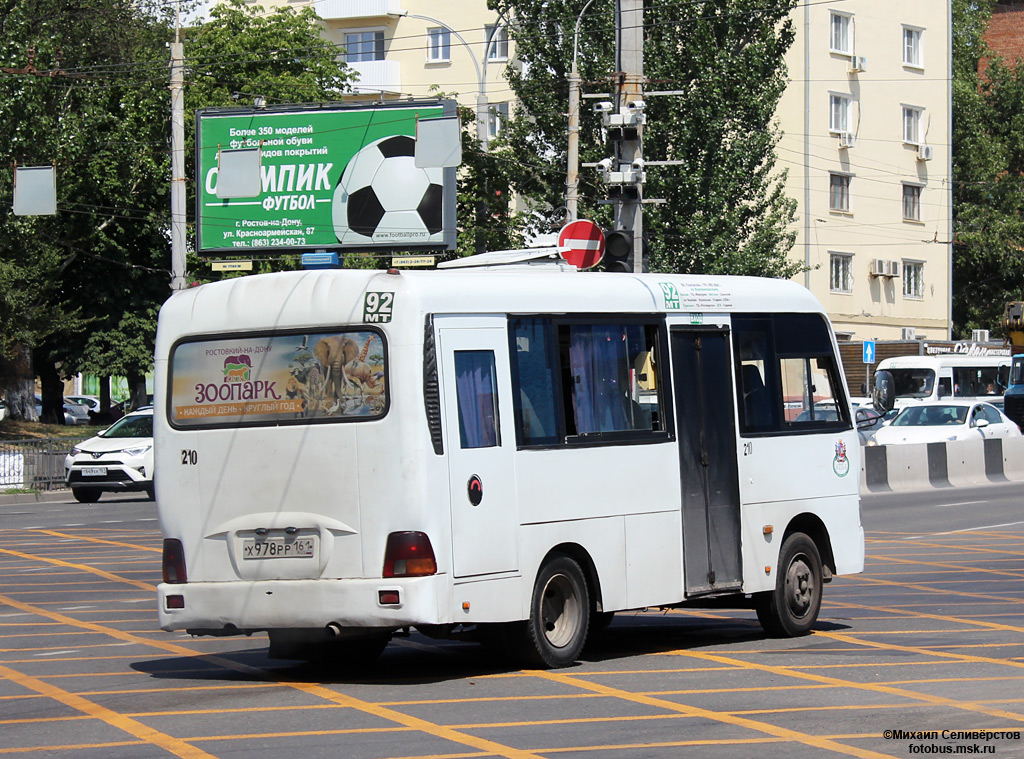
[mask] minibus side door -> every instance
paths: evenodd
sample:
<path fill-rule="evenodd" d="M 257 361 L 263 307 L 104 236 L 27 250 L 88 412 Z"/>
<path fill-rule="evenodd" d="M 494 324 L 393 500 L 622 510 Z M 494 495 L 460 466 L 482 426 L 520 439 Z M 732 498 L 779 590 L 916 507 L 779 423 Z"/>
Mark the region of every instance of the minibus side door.
<path fill-rule="evenodd" d="M 518 568 L 518 521 L 513 456 L 516 444 L 505 317 L 472 317 L 435 317 L 439 349 L 439 371 L 449 479 L 453 568 L 455 577 L 462 577 L 514 571 Z"/>
<path fill-rule="evenodd" d="M 733 380 L 728 329 L 713 328 L 671 328 L 674 397 L 677 417 L 682 502 L 683 556 L 685 592 L 688 597 L 736 589 L 742 586 L 742 570 L 740 532 L 740 506 L 733 398 Z"/>

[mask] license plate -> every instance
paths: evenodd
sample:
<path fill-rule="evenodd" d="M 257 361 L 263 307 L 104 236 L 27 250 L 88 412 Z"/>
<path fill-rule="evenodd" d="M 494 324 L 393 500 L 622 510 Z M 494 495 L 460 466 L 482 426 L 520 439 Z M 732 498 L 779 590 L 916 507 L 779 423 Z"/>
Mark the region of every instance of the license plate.
<path fill-rule="evenodd" d="M 247 560 L 252 559 L 295 558 L 312 558 L 316 557 L 317 538 L 312 536 L 296 538 L 276 537 L 272 536 L 260 539 L 247 539 L 243 541 L 243 558 Z"/>
<path fill-rule="evenodd" d="M 102 467 L 94 466 L 92 467 L 82 467 L 81 472 L 82 476 L 107 476 L 107 467 Z"/>

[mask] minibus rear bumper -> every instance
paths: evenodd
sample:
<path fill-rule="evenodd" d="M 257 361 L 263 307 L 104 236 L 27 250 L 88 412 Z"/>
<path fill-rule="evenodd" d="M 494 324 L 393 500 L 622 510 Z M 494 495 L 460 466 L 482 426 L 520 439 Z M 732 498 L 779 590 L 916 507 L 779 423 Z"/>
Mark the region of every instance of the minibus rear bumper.
<path fill-rule="evenodd" d="M 229 582 L 192 582 L 181 584 L 162 583 L 158 587 L 158 609 L 160 626 L 164 631 L 195 630 L 208 634 L 229 634 L 260 630 L 325 627 L 332 623 L 343 628 L 397 628 L 414 625 L 443 624 L 450 605 L 447 601 L 450 594 L 447 575 L 439 574 L 425 577 L 376 579 L 239 581 Z"/>

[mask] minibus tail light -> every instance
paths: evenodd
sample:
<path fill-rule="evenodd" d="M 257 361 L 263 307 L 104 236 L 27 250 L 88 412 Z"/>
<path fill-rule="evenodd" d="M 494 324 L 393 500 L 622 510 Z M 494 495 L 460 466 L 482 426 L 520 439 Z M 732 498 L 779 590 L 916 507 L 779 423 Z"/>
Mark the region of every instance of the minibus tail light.
<path fill-rule="evenodd" d="M 163 577 L 164 583 L 173 584 L 180 584 L 187 583 L 187 574 L 184 553 L 181 541 L 177 539 L 164 539 L 162 559 Z"/>
<path fill-rule="evenodd" d="M 387 540 L 382 577 L 397 577 L 424 576 L 436 574 L 437 568 L 435 557 L 429 538 L 425 533 L 417 531 L 390 532 Z"/>

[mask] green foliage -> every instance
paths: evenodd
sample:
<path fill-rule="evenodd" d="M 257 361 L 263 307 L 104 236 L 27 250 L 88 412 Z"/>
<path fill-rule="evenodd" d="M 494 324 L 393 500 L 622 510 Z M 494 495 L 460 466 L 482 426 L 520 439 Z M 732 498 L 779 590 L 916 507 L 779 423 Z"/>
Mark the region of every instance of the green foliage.
<path fill-rule="evenodd" d="M 460 118 L 463 126 L 462 135 L 463 162 L 459 169 L 457 184 L 457 214 L 458 232 L 457 253 L 462 256 L 492 251 L 520 248 L 525 244 L 522 230 L 525 224 L 523 216 L 515 211 L 512 202 L 512 180 L 513 150 L 503 136 L 490 139 L 486 151 L 479 141 L 476 129 L 476 113 L 470 108 L 459 108 Z"/>
<path fill-rule="evenodd" d="M 55 0 L 7 0 L 0 15 L 0 65 L 24 72 L 0 76 L 0 120 L 11 128 L 0 131 L 0 152 L 5 164 L 56 166 L 58 214 L 46 217 L 15 217 L 10 211 L 11 175 L 4 171 L 0 181 L 0 303 L 0 356 L 8 357 L 21 344 L 35 348 L 35 354 L 63 361 L 65 373 L 84 366 L 82 349 L 87 327 L 119 315 L 137 298 L 152 296 L 167 274 L 152 275 L 151 269 L 159 267 L 165 218 L 151 210 L 166 205 L 166 168 L 163 127 L 165 110 L 154 96 L 154 78 L 164 79 L 165 57 L 166 26 L 156 7 L 122 0 L 106 0 L 89 6 Z M 49 75 L 32 73 L 29 64 Z"/>
<path fill-rule="evenodd" d="M 174 39 L 171 5 L 154 0 L 97 0 L 88 4 L 65 0 L 0 0 L 0 67 L 23 70 L 31 64 L 54 75 L 0 74 L 0 159 L 6 165 L 57 165 L 58 214 L 47 217 L 15 217 L 11 212 L 12 172 L 0 172 L 0 367 L 25 365 L 13 360 L 27 345 L 38 360 L 60 363 L 62 373 L 141 375 L 151 368 L 158 307 L 169 296 L 170 114 L 168 42 Z M 334 47 L 323 40 L 311 9 L 268 12 L 235 0 L 213 10 L 211 19 L 183 30 L 186 59 L 186 140 L 194 141 L 193 111 L 200 108 L 252 104 L 252 94 L 264 95 L 268 103 L 338 100 L 348 77 Z M 295 268 L 295 256 L 257 264 L 262 269 Z M 191 259 L 200 275 L 208 265 Z"/>
<path fill-rule="evenodd" d="M 199 108 L 252 105 L 255 96 L 262 96 L 267 104 L 324 102 L 340 100 L 352 75 L 338 59 L 339 50 L 321 36 L 321 24 L 309 5 L 297 11 L 289 7 L 282 7 L 271 12 L 265 11 L 261 6 L 237 0 L 229 0 L 212 8 L 209 22 L 198 21 L 183 33 L 186 61 L 186 113 L 190 115 Z"/>
<path fill-rule="evenodd" d="M 953 156 L 954 248 L 953 271 L 954 288 L 953 309 L 954 334 L 967 337 L 972 329 L 998 329 L 1006 300 L 1024 300 L 1024 63 L 1009 65 L 996 58 L 991 60 L 983 76 L 979 76 L 979 62 L 988 55 L 982 36 L 989 19 L 988 5 L 966 0 L 953 0 Z"/>
<path fill-rule="evenodd" d="M 679 165 L 648 167 L 644 195 L 667 203 L 645 206 L 644 219 L 652 270 L 692 273 L 720 273 L 791 277 L 803 266 L 786 258 L 796 236 L 792 229 L 796 204 L 783 193 L 781 172 L 775 169 L 774 148 L 779 137 L 773 116 L 786 83 L 783 57 L 794 36 L 789 16 L 791 0 L 701 0 L 682 5 L 672 0 L 649 0 L 645 10 L 644 72 L 652 89 L 674 91 L 680 94 L 647 98 L 644 156 L 648 161 L 675 161 Z M 509 77 L 522 105 L 509 130 L 509 141 L 519 162 L 514 187 L 543 207 L 545 231 L 556 230 L 564 220 L 567 78 L 573 56 L 573 30 L 584 3 L 561 0 L 491 0 L 490 5 L 518 21 L 511 26 L 518 58 L 528 64 L 524 71 L 510 66 Z M 585 92 L 616 94 L 614 3 L 594 3 L 582 17 L 579 40 L 579 69 Z M 609 225 L 611 207 L 597 203 L 607 194 L 595 170 L 581 169 L 579 215 Z M 580 163 L 594 163 L 613 153 L 610 144 L 604 144 L 599 116 L 583 106 L 580 127 Z"/>

